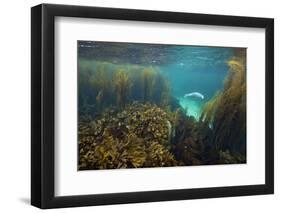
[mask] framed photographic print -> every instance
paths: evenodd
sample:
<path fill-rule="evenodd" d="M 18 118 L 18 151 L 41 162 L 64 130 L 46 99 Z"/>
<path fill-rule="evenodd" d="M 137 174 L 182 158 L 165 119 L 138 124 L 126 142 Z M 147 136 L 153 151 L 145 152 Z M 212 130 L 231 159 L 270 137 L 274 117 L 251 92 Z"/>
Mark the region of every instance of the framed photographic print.
<path fill-rule="evenodd" d="M 274 20 L 269 18 L 261 18 L 137 10 L 43 4 L 31 8 L 32 70 L 32 81 L 31 204 L 40 208 L 52 208 L 97 205 L 160 201 L 266 194 L 272 194 L 274 190 L 274 154 L 273 150 L 274 122 Z"/>

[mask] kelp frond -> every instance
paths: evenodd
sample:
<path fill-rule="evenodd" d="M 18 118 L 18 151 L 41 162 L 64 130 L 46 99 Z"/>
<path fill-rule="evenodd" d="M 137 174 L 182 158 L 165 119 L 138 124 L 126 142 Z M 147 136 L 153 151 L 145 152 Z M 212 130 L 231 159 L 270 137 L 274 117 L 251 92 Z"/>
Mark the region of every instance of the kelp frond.
<path fill-rule="evenodd" d="M 145 68 L 142 73 L 142 78 L 143 96 L 143 101 L 146 102 L 150 101 L 152 97 L 153 93 L 154 79 L 156 72 L 153 68 Z"/>
<path fill-rule="evenodd" d="M 245 152 L 245 142 L 246 138 L 245 134 L 246 128 L 246 68 L 245 61 L 244 57 L 238 57 L 236 56 L 228 61 L 229 71 L 224 83 L 224 88 L 212 99 L 205 105 L 200 121 L 208 123 L 212 127 L 214 134 L 213 142 L 217 150 L 228 150 L 232 152 Z"/>
<path fill-rule="evenodd" d="M 115 91 L 114 92 L 116 95 L 116 99 L 117 105 L 119 108 L 123 108 L 125 105 L 128 98 L 129 93 L 130 89 L 130 85 L 129 78 L 128 74 L 123 70 L 121 69 L 120 71 L 119 69 L 113 79 L 113 83 Z"/>

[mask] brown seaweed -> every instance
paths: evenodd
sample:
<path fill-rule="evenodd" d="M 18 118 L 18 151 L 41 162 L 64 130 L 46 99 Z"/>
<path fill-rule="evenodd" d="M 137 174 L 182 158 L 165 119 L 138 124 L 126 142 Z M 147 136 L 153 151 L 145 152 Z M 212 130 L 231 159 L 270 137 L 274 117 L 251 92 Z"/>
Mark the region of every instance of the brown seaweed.
<path fill-rule="evenodd" d="M 143 100 L 144 102 L 148 102 L 151 101 L 153 92 L 154 82 L 154 78 L 156 73 L 154 69 L 150 68 L 147 68 L 143 70 L 141 80 L 142 80 L 143 94 Z"/>
<path fill-rule="evenodd" d="M 123 70 L 118 70 L 116 74 L 113 78 L 113 83 L 115 91 L 114 92 L 116 95 L 116 103 L 119 108 L 124 108 L 125 105 L 129 95 L 130 89 L 129 77 L 127 73 Z"/>
<path fill-rule="evenodd" d="M 147 167 L 216 164 L 244 163 L 246 150 L 246 80 L 245 51 L 236 51 L 235 56 L 228 61 L 229 71 L 224 83 L 224 88 L 205 104 L 201 117 L 198 122 L 194 117 L 187 115 L 187 111 L 179 107 L 176 99 L 171 96 L 169 82 L 157 67 L 151 67 L 120 65 L 113 65 L 109 63 L 99 63 L 95 66 L 87 65 L 86 70 L 83 74 L 80 87 L 87 96 L 81 98 L 81 107 L 79 106 L 79 170 L 94 169 L 139 168 Z"/>
<path fill-rule="evenodd" d="M 79 169 L 99 169 L 122 168 L 146 167 L 161 166 L 167 166 L 178 165 L 178 164 L 170 150 L 168 138 L 169 139 L 171 132 L 169 125 L 170 122 L 168 114 L 155 105 L 135 103 L 125 106 L 125 110 L 120 111 L 112 108 L 104 111 L 101 116 L 101 117 L 89 123 L 80 123 L 79 128 Z"/>
<path fill-rule="evenodd" d="M 245 153 L 246 151 L 245 141 L 246 141 L 245 135 L 246 133 L 246 70 L 244 57 L 239 57 L 237 56 L 228 61 L 229 69 L 229 73 L 225 81 L 223 90 L 219 92 L 216 96 L 205 105 L 202 115 L 200 120 L 209 124 L 212 128 L 214 132 L 214 136 L 212 140 L 216 149 L 224 151 L 228 150 L 232 153 L 238 152 L 239 153 Z"/>

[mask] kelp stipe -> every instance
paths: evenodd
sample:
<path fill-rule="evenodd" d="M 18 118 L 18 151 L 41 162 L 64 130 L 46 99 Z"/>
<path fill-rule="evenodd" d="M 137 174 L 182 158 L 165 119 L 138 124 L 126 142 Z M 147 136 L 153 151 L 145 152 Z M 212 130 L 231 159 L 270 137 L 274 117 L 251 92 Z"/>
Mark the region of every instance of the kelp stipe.
<path fill-rule="evenodd" d="M 125 105 L 128 100 L 128 98 L 131 86 L 129 81 L 129 77 L 127 73 L 122 69 L 121 69 L 117 71 L 113 78 L 114 94 L 116 94 L 116 103 L 119 108 L 124 108 Z"/>
<path fill-rule="evenodd" d="M 143 100 L 144 102 L 148 102 L 152 100 L 153 89 L 154 85 L 154 79 L 156 72 L 153 68 L 145 68 L 142 73 L 142 77 L 141 78 L 142 82 Z"/>
<path fill-rule="evenodd" d="M 170 104 L 171 100 L 171 89 L 170 84 L 166 77 L 165 77 L 158 71 L 155 76 L 153 94 L 153 101 L 157 104 L 162 107 L 168 107 Z"/>
<path fill-rule="evenodd" d="M 106 65 L 102 64 L 98 64 L 96 67 L 96 68 L 93 75 L 90 79 L 90 81 L 92 88 L 92 92 L 95 97 L 96 106 L 98 111 L 101 111 L 103 107 L 107 104 L 108 101 L 110 101 L 110 97 L 112 92 L 111 80 L 111 76 L 109 72 L 106 68 Z"/>
<path fill-rule="evenodd" d="M 80 63 L 82 68 L 79 68 L 79 104 L 81 111 L 83 108 L 83 113 L 94 114 L 102 112 L 102 109 L 114 105 L 121 109 L 125 107 L 126 104 L 135 101 L 141 101 L 145 103 L 154 103 L 162 107 L 169 107 L 172 103 L 174 108 L 177 107 L 177 103 L 172 99 L 170 85 L 168 80 L 160 71 L 158 67 L 134 65 L 130 64 L 115 64 L 95 61 L 83 60 Z"/>

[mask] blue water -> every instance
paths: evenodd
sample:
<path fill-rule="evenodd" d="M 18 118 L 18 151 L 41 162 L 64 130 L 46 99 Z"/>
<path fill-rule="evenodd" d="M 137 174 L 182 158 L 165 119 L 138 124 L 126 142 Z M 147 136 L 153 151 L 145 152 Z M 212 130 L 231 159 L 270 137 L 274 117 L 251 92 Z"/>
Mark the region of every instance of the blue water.
<path fill-rule="evenodd" d="M 160 68 L 161 72 L 170 80 L 173 95 L 178 99 L 181 106 L 185 109 L 187 108 L 187 114 L 194 116 L 197 120 L 200 116 L 203 105 L 209 100 L 223 87 L 223 83 L 228 71 L 227 61 L 233 56 L 232 48 L 204 47 L 200 47 L 180 46 L 171 51 L 175 55 L 177 60 L 173 63 L 166 64 Z M 203 100 L 196 98 L 184 98 L 184 95 L 193 92 L 198 92 L 205 96 Z"/>
<path fill-rule="evenodd" d="M 97 61 L 106 62 L 116 65 L 122 64 L 153 67 L 157 68 L 170 82 L 172 95 L 176 98 L 183 109 L 186 109 L 186 113 L 193 116 L 197 119 L 199 118 L 203 105 L 209 100 L 223 87 L 223 83 L 228 71 L 227 62 L 234 54 L 234 48 L 222 47 L 210 47 L 198 46 L 176 45 L 148 44 L 127 43 L 105 42 L 83 41 L 79 41 L 79 57 L 86 58 Z M 197 98 L 195 97 L 185 98 L 184 95 L 193 92 L 197 92 L 203 95 L 204 99 Z"/>

